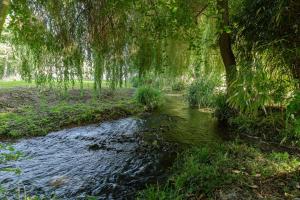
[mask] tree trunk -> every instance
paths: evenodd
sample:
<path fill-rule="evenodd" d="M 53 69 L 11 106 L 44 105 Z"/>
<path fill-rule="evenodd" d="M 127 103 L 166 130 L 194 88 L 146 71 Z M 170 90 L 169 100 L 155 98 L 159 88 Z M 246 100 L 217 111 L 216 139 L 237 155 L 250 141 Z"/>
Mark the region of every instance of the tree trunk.
<path fill-rule="evenodd" d="M 231 38 L 229 33 L 225 31 L 226 27 L 229 27 L 230 23 L 229 22 L 229 13 L 228 0 L 217 0 L 217 8 L 219 12 L 220 14 L 221 12 L 221 22 L 220 20 L 221 28 L 220 26 L 221 30 L 219 37 L 219 45 L 220 51 L 223 61 L 225 67 L 227 88 L 231 85 L 230 84 L 234 79 L 236 75 L 237 70 L 236 69 L 236 62 L 235 57 L 232 50 L 231 42 Z"/>
<path fill-rule="evenodd" d="M 0 36 L 1 34 L 5 20 L 6 20 L 6 15 L 7 17 L 10 1 L 11 0 L 2 0 L 0 6 Z"/>

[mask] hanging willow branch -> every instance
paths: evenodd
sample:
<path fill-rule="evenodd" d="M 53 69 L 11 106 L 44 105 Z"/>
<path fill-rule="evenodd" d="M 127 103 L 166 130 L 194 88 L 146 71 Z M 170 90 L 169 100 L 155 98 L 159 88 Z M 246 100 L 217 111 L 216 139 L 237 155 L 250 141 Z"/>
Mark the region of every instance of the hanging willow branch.
<path fill-rule="evenodd" d="M 0 36 L 3 28 L 3 26 L 6 20 L 6 16 L 7 16 L 10 3 L 10 0 L 2 0 L 0 6 Z"/>
<path fill-rule="evenodd" d="M 83 81 L 83 77 L 87 74 L 94 79 L 94 87 L 97 91 L 101 89 L 103 79 L 107 80 L 112 88 L 123 85 L 124 80 L 128 78 L 130 72 L 134 77 L 138 71 L 139 77 L 146 76 L 147 72 L 154 71 L 158 73 L 163 71 L 172 76 L 178 76 L 188 69 L 191 53 L 189 49 L 189 36 L 194 29 L 188 27 L 184 29 L 179 27 L 177 23 L 186 26 L 183 20 L 186 18 L 188 22 L 195 17 L 192 11 L 189 18 L 185 13 L 178 11 L 178 15 L 174 15 L 174 10 L 184 4 L 181 0 L 170 2 L 161 2 L 144 0 L 138 1 L 118 0 L 101 0 L 97 1 L 91 0 L 73 0 L 69 1 L 59 0 L 48 1 L 38 0 L 34 1 L 26 0 L 13 0 L 10 13 L 11 19 L 9 27 L 13 34 L 13 43 L 20 50 L 19 54 L 23 64 L 21 69 L 23 78 L 28 79 L 33 79 L 39 84 L 55 82 L 64 83 L 66 89 L 73 81 Z M 169 17 L 174 16 L 174 21 Z"/>

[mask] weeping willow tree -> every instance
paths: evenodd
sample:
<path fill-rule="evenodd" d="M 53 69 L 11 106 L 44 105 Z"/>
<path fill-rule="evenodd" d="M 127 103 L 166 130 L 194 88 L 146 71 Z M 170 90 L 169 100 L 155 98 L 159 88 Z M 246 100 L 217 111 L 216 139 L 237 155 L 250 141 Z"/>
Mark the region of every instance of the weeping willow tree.
<path fill-rule="evenodd" d="M 94 73 L 95 89 L 101 88 L 101 82 L 105 74 L 110 81 L 113 88 L 117 84 L 122 84 L 123 76 L 123 55 L 126 44 L 126 32 L 128 16 L 126 12 L 127 1 L 72 1 L 34 1 L 22 0 L 20 1 L 12 1 L 11 6 L 9 28 L 14 35 L 12 41 L 22 61 L 21 70 L 23 78 L 29 80 L 33 79 L 39 84 L 55 82 L 62 84 L 67 88 L 69 83 L 76 81 L 82 82 L 84 73 Z"/>
<path fill-rule="evenodd" d="M 82 83 L 84 76 L 93 77 L 95 90 L 101 89 L 103 79 L 107 80 L 111 88 L 122 87 L 131 76 L 145 77 L 150 74 L 160 77 L 177 78 L 191 71 L 194 77 L 207 73 L 220 72 L 220 53 L 225 64 L 226 74 L 230 74 L 231 69 L 234 69 L 235 61 L 227 64 L 224 53 L 232 54 L 230 39 L 231 28 L 229 22 L 228 1 L 207 0 L 135 0 L 131 1 L 125 0 L 54 0 L 50 1 L 36 0 L 12 0 L 9 15 L 9 24 L 8 28 L 13 34 L 12 42 L 19 58 L 22 62 L 21 67 L 21 75 L 26 80 L 35 80 L 38 84 L 53 83 L 58 83 L 66 88 L 77 80 Z M 223 12 L 222 6 L 226 6 L 227 12 Z M 229 52 L 225 52 L 225 46 Z"/>
<path fill-rule="evenodd" d="M 27 0 L 12 0 L 9 15 L 9 24 L 8 29 L 14 34 L 11 41 L 15 48 L 16 54 L 22 62 L 20 69 L 23 80 L 35 80 L 37 84 L 48 84 L 57 83 L 67 88 L 76 81 L 82 83 L 85 76 L 93 77 L 95 90 L 101 89 L 103 80 L 107 80 L 111 88 L 121 87 L 126 84 L 128 78 L 133 76 L 144 77 L 150 74 L 154 77 L 175 78 L 187 73 L 194 67 L 195 60 L 201 58 L 208 63 L 215 59 L 208 56 L 212 52 L 205 52 L 210 46 L 204 44 L 211 33 L 211 27 L 200 25 L 207 22 L 197 20 L 209 6 L 206 0 L 186 1 L 181 0 L 171 1 L 154 1 L 142 0 L 138 1 L 116 0 L 101 0 L 97 1 L 89 0 L 55 0 L 49 1 L 37 0 L 33 1 Z M 190 48 L 196 36 L 202 39 L 201 56 L 198 49 Z M 209 64 L 204 64 L 207 72 Z"/>

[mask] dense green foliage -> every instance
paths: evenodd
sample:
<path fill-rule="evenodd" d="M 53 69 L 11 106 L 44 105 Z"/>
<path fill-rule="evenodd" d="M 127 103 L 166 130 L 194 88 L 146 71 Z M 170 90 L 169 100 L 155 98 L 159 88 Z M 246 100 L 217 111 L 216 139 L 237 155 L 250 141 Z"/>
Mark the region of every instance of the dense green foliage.
<path fill-rule="evenodd" d="M 293 85 L 289 78 L 282 73 L 282 72 L 275 69 L 270 70 L 262 64 L 253 64 L 249 65 L 242 66 L 236 79 L 232 84 L 229 95 L 230 95 L 228 101 L 231 106 L 239 110 L 243 113 L 256 115 L 260 109 L 265 110 L 265 114 L 268 114 L 265 107 L 268 106 L 286 106 L 289 100 L 289 93 L 293 91 Z"/>
<path fill-rule="evenodd" d="M 196 33 L 197 27 L 190 27 L 192 13 L 187 16 L 183 12 L 195 12 L 197 8 L 201 9 L 203 3 L 199 2 L 195 3 L 195 8 L 191 9 L 186 5 L 183 10 L 177 9 L 184 5 L 182 1 L 159 1 L 155 2 L 141 1 L 82 1 L 78 0 L 66 1 L 33 1 L 23 0 L 21 1 L 12 1 L 9 15 L 11 19 L 8 24 L 8 29 L 11 35 L 11 42 L 14 46 L 21 63 L 20 71 L 23 78 L 29 80 L 34 79 L 38 84 L 49 83 L 54 81 L 61 82 L 66 87 L 74 81 L 82 81 L 85 75 L 93 78 L 95 83 L 95 89 L 101 88 L 101 83 L 104 78 L 109 81 L 112 88 L 123 85 L 128 79 L 129 75 L 138 72 L 139 76 L 144 76 L 147 71 L 164 72 L 173 76 L 181 75 L 187 69 L 191 54 L 189 47 L 190 40 Z M 186 30 L 175 27 L 179 25 L 185 26 Z M 186 37 L 182 37 L 182 33 L 190 33 Z M 169 20 L 174 21 L 169 24 Z"/>
<path fill-rule="evenodd" d="M 163 97 L 160 91 L 149 86 L 144 86 L 137 89 L 135 97 L 137 102 L 146 107 L 146 109 L 152 110 L 160 106 L 163 102 Z"/>
<path fill-rule="evenodd" d="M 242 5 L 241 9 L 235 14 L 234 19 L 237 26 L 236 31 L 236 41 L 241 59 L 249 59 L 246 61 L 251 61 L 254 59 L 259 59 L 263 54 L 267 58 L 269 63 L 273 65 L 273 67 L 285 68 L 289 69 L 295 79 L 299 81 L 300 74 L 299 61 L 299 13 L 300 5 L 299 1 L 293 0 L 277 0 L 273 1 L 245 0 Z"/>
<path fill-rule="evenodd" d="M 192 82 L 188 89 L 187 98 L 187 100 L 190 106 L 195 107 L 210 107 L 214 105 L 215 104 L 216 92 L 216 87 L 218 83 L 214 77 L 201 77 Z"/>
<path fill-rule="evenodd" d="M 258 137 L 263 140 L 299 147 L 300 143 L 300 36 L 300 4 L 298 0 L 146 0 L 63 0 L 59 1 L 27 0 L 11 0 L 9 10 L 0 10 L 0 34 L 6 17 L 6 21 L 0 43 L 0 77 L 18 74 L 26 81 L 33 81 L 44 88 L 46 84 L 67 90 L 72 87 L 83 89 L 86 80 L 92 81 L 95 99 L 86 101 L 73 101 L 65 100 L 53 105 L 47 97 L 38 105 L 25 106 L 27 102 L 22 103 L 16 108 L 0 101 L 0 131 L 1 136 L 21 136 L 40 135 L 64 126 L 97 121 L 131 113 L 136 104 L 127 98 L 118 100 L 111 96 L 112 92 L 99 91 L 105 85 L 114 90 L 119 87 L 132 86 L 137 88 L 135 101 L 151 111 L 163 103 L 163 98 L 160 90 L 186 91 L 188 104 L 193 107 L 215 107 L 215 115 L 220 121 L 229 125 L 233 133 Z M 286 192 L 291 192 L 293 197 L 299 194 L 293 190 L 299 175 L 295 171 L 299 164 L 298 159 L 282 153 L 264 153 L 244 145 L 227 144 L 219 146 L 198 148 L 188 151 L 176 165 L 174 176 L 170 178 L 166 187 L 159 188 L 151 187 L 140 196 L 141 199 L 165 199 L 218 198 L 216 192 L 225 190 L 228 185 L 248 188 L 246 196 L 257 198 L 252 190 L 259 181 L 270 181 L 283 171 L 292 181 L 267 198 L 283 197 Z M 103 102 L 96 99 L 104 95 L 110 100 Z M 1 81 L 0 87 L 6 87 Z M 78 97 L 85 99 L 77 93 Z"/>
<path fill-rule="evenodd" d="M 298 25 L 297 21 L 299 4 L 295 1 L 276 0 L 274 3 L 248 0 L 233 1 L 209 0 L 186 1 L 182 0 L 134 1 L 83 1 L 79 0 L 63 1 L 34 1 L 23 0 L 12 1 L 9 14 L 10 19 L 6 28 L 16 56 L 21 62 L 19 69 L 23 78 L 27 80 L 35 79 L 38 84 L 49 83 L 55 81 L 61 83 L 67 88 L 76 81 L 82 82 L 85 76 L 94 79 L 94 89 L 101 89 L 103 79 L 109 81 L 109 86 L 113 88 L 124 86 L 131 77 L 136 77 L 140 80 L 150 74 L 153 80 L 157 78 L 162 79 L 181 76 L 197 78 L 201 75 L 207 75 L 212 73 L 220 75 L 225 72 L 222 68 L 221 57 L 225 65 L 226 77 L 235 77 L 231 73 L 238 71 L 240 76 L 246 68 L 255 74 L 257 61 L 261 62 L 268 76 L 273 76 L 271 70 L 278 67 L 286 82 L 292 77 L 298 81 L 299 70 Z M 238 64 L 230 70 L 228 64 L 226 54 L 232 54 L 231 63 Z M 231 34 L 233 39 L 233 52 L 231 52 Z M 229 48 L 227 53 L 224 48 L 227 44 Z M 237 55 L 236 62 L 233 55 Z M 220 53 L 217 45 L 220 45 Z"/>

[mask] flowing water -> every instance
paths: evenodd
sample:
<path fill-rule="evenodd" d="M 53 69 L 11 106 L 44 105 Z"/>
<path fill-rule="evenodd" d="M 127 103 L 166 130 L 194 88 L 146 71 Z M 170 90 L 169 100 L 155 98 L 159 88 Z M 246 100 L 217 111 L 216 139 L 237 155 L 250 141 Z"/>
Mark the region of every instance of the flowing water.
<path fill-rule="evenodd" d="M 180 95 L 168 95 L 165 106 L 154 113 L 139 117 L 132 117 L 104 123 L 69 129 L 51 133 L 44 137 L 21 140 L 13 144 L 14 148 L 22 152 L 24 156 L 17 161 L 10 162 L 4 165 L 0 165 L 0 168 L 15 167 L 20 168 L 22 173 L 18 175 L 11 172 L 0 172 L 0 185 L 6 189 L 8 199 L 15 199 L 19 195 L 23 196 L 32 194 L 59 199 L 85 199 L 89 196 L 96 196 L 96 199 L 133 199 L 138 190 L 144 188 L 146 184 L 159 182 L 165 179 L 169 168 L 176 157 L 176 152 L 191 145 L 199 145 L 209 142 L 220 141 L 220 130 L 210 113 L 188 108 Z"/>

